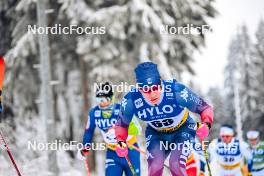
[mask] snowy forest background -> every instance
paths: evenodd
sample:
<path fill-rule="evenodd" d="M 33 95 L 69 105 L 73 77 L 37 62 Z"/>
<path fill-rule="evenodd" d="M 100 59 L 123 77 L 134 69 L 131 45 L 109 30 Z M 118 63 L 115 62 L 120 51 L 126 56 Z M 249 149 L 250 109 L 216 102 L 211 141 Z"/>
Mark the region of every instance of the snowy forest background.
<path fill-rule="evenodd" d="M 73 24 L 80 26 L 106 26 L 106 35 L 49 35 L 51 78 L 54 126 L 52 139 L 59 139 L 64 142 L 75 141 L 81 141 L 85 125 L 88 109 L 94 105 L 93 83 L 109 80 L 115 83 L 123 82 L 134 83 L 133 70 L 136 64 L 149 58 L 158 64 L 163 78 L 174 78 L 189 85 L 198 93 L 209 100 L 215 109 L 215 123 L 212 131 L 211 138 L 216 138 L 221 124 L 226 123 L 236 125 L 235 95 L 238 99 L 243 131 L 250 129 L 264 130 L 264 88 L 264 20 L 260 21 L 254 39 L 250 38 L 246 26 L 241 26 L 234 37 L 230 41 L 228 60 L 225 70 L 224 90 L 218 87 L 212 87 L 205 93 L 199 90 L 199 86 L 190 81 L 186 82 L 181 75 L 188 73 L 195 77 L 195 72 L 192 66 L 194 52 L 205 46 L 205 35 L 162 35 L 159 31 L 161 25 L 182 26 L 189 24 L 200 26 L 207 24 L 207 19 L 216 17 L 218 13 L 213 0 L 116 0 L 48 0 L 46 11 L 48 26 L 59 24 L 67 26 Z M 46 128 L 42 103 L 42 86 L 38 40 L 38 36 L 27 32 L 27 26 L 37 24 L 37 0 L 6 0 L 0 2 L 0 55 L 5 57 L 6 67 L 6 76 L 3 91 L 3 97 L 4 113 L 1 119 L 1 128 L 8 139 L 8 143 L 23 174 L 27 176 L 43 175 L 52 175 L 48 160 L 47 153 L 43 151 L 33 151 L 27 149 L 28 141 L 45 141 L 47 132 L 52 129 Z M 53 165 L 55 169 L 55 175 L 85 175 L 84 164 L 75 158 L 76 151 L 57 151 L 57 164 Z M 89 159 L 89 163 L 95 175 L 103 175 L 104 165 L 104 154 L 96 151 Z M 0 175 L 16 175 L 12 167 L 6 152 L 0 151 Z M 98 130 L 94 138 L 97 142 L 101 140 Z M 117 101 L 121 98 L 123 94 L 117 94 Z M 146 167 L 142 167 L 144 174 Z M 143 145 L 143 136 L 141 141 Z"/>

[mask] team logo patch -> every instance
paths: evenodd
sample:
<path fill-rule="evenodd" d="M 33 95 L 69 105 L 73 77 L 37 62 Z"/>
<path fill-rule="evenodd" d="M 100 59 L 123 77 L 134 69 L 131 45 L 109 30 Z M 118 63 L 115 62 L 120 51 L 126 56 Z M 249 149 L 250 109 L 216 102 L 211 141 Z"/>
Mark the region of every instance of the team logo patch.
<path fill-rule="evenodd" d="M 104 110 L 106 111 L 102 111 L 102 116 L 105 118 L 110 118 L 112 114 L 112 110 Z"/>
<path fill-rule="evenodd" d="M 95 117 L 100 117 L 101 113 L 101 111 L 100 110 L 96 110 L 95 113 Z"/>
<path fill-rule="evenodd" d="M 148 78 L 147 81 L 148 84 L 152 84 L 152 79 L 150 78 Z"/>
<path fill-rule="evenodd" d="M 123 98 L 122 103 L 121 101 L 121 105 L 123 109 L 124 111 L 127 104 L 127 99 Z"/>
<path fill-rule="evenodd" d="M 197 125 L 195 124 L 190 124 L 189 123 L 188 128 L 196 130 L 197 129 Z"/>
<path fill-rule="evenodd" d="M 169 80 L 164 80 L 164 81 L 169 83 L 173 83 L 173 79 L 167 79 Z"/>
<path fill-rule="evenodd" d="M 182 94 L 180 95 L 187 103 L 187 99 L 189 95 L 188 96 L 188 92 L 186 88 L 180 92 Z"/>
<path fill-rule="evenodd" d="M 166 95 L 168 97 L 173 97 L 173 93 L 171 92 L 167 92 Z"/>
<path fill-rule="evenodd" d="M 142 98 L 140 98 L 134 101 L 134 103 L 136 108 L 139 108 L 143 106 L 143 102 Z"/>
<path fill-rule="evenodd" d="M 119 113 L 119 109 L 116 109 L 114 112 L 115 115 L 118 115 Z"/>
<path fill-rule="evenodd" d="M 154 156 L 148 151 L 147 150 L 146 155 L 147 159 L 152 158 L 150 159 L 154 159 Z"/>

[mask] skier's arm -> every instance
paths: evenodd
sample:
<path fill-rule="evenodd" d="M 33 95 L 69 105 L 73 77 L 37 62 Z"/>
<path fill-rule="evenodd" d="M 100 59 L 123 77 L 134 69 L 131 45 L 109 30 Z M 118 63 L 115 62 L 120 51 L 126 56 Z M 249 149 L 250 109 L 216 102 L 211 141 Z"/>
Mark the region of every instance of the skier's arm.
<path fill-rule="evenodd" d="M 121 104 L 121 111 L 120 111 L 118 119 L 115 127 L 115 131 L 116 137 L 118 141 L 126 141 L 128 135 L 128 131 L 129 125 L 133 117 L 134 113 L 134 106 L 132 100 L 126 96 L 125 96 L 122 101 Z"/>
<path fill-rule="evenodd" d="M 253 156 L 248 144 L 244 143 L 246 142 L 242 142 L 240 143 L 241 151 L 241 152 L 247 161 L 247 163 L 248 171 L 250 172 L 252 171 L 253 163 Z"/>
<path fill-rule="evenodd" d="M 85 147 L 85 148 L 89 147 L 92 140 L 95 128 L 95 122 L 93 114 L 92 115 L 93 110 L 92 109 L 89 113 L 89 116 L 88 117 L 86 126 L 83 138 L 83 144 Z"/>
<path fill-rule="evenodd" d="M 128 135 L 139 135 L 141 133 L 142 129 L 137 119 L 135 118 L 137 117 L 133 117 L 132 120 L 129 125 L 128 131 Z"/>
<path fill-rule="evenodd" d="M 209 105 L 201 98 L 198 96 L 188 88 L 182 84 L 176 82 L 175 85 L 176 98 L 177 102 L 180 106 L 188 108 L 191 111 L 200 115 L 201 116 L 201 120 L 203 123 L 207 123 L 208 126 L 211 127 L 213 120 L 213 108 Z"/>

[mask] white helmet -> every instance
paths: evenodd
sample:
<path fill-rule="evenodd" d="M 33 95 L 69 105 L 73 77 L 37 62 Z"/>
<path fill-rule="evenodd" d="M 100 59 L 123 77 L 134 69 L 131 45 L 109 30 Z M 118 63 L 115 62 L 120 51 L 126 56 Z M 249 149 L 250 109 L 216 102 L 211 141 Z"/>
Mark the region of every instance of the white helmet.
<path fill-rule="evenodd" d="M 234 135 L 234 131 L 232 126 L 230 125 L 222 125 L 222 127 L 220 129 L 220 136 L 224 135 L 228 135 L 233 136 Z"/>
<path fill-rule="evenodd" d="M 251 130 L 253 131 L 248 131 L 247 134 L 247 138 L 250 139 L 255 139 L 259 137 L 259 131 L 255 131 Z"/>

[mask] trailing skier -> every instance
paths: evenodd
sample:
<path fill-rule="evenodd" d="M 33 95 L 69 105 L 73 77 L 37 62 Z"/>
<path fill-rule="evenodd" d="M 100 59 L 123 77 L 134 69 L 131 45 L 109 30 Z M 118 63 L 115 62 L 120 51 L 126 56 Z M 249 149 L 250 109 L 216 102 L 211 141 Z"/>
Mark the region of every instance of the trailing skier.
<path fill-rule="evenodd" d="M 125 151 L 127 158 L 122 158 L 118 157 L 115 151 L 116 149 L 117 143 L 114 126 L 116 122 L 121 108 L 120 104 L 114 102 L 114 97 L 112 87 L 107 81 L 99 87 L 96 92 L 96 98 L 98 105 L 91 109 L 88 116 L 87 124 L 83 138 L 83 145 L 87 147 L 78 152 L 78 159 L 85 160 L 91 148 L 91 144 L 94 133 L 95 128 L 98 127 L 103 137 L 107 147 L 105 168 L 105 175 L 108 176 L 122 176 L 123 172 L 128 176 L 135 175 L 140 176 L 140 153 L 132 147 L 138 147 L 136 134 L 137 136 L 141 130 L 141 129 L 136 119 L 132 120 L 129 126 L 129 136 L 127 142 L 131 147 L 126 151 Z"/>
<path fill-rule="evenodd" d="M 252 175 L 255 176 L 264 176 L 264 142 L 260 140 L 259 133 L 259 131 L 248 131 L 247 136 L 247 138 L 249 142 L 251 151 L 252 151 L 253 155 L 253 160 Z"/>
<path fill-rule="evenodd" d="M 242 173 L 243 163 L 244 159 L 248 160 L 247 161 L 248 172 L 249 170 L 248 176 L 251 176 L 252 164 L 252 155 L 249 149 L 249 147 L 245 142 L 241 141 L 240 141 L 234 137 L 234 131 L 232 126 L 228 125 L 222 125 L 221 129 L 220 130 L 220 138 L 216 139 L 215 139 L 210 143 L 209 148 L 210 158 L 212 162 L 215 160 L 220 169 L 218 175 L 219 176 L 241 176 L 244 174 Z"/>

